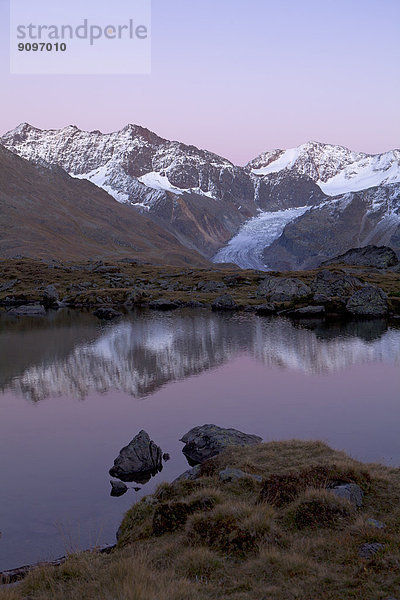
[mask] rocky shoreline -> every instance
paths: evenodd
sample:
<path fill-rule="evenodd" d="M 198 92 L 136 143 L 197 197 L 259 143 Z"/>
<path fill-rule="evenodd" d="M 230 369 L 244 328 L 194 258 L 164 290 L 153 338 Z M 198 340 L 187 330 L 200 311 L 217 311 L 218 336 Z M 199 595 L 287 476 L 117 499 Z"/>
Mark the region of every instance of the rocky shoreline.
<path fill-rule="evenodd" d="M 134 261 L 126 260 L 111 263 L 103 261 L 74 264 L 23 259 L 9 259 L 0 261 L 0 312 L 10 317 L 42 317 L 49 311 L 66 307 L 93 312 L 99 319 L 110 320 L 120 317 L 124 312 L 136 307 L 165 311 L 185 307 L 210 309 L 216 311 L 247 311 L 262 315 L 280 314 L 299 319 L 307 318 L 344 317 L 348 318 L 395 317 L 400 315 L 400 265 L 395 255 L 385 262 L 372 246 L 370 263 L 364 249 L 353 250 L 327 265 L 308 271 L 284 272 L 268 272 L 238 269 L 228 265 L 224 268 L 206 269 L 182 269 L 175 267 L 158 267 L 151 265 L 140 265 Z M 359 260 L 354 257 L 358 250 Z"/>

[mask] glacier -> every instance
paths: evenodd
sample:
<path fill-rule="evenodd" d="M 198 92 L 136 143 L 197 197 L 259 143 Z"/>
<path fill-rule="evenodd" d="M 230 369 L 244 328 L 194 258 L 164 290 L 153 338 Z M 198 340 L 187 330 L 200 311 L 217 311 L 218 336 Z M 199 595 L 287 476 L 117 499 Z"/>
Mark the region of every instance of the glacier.
<path fill-rule="evenodd" d="M 240 267 L 246 269 L 269 270 L 268 266 L 264 264 L 262 256 L 263 250 L 281 235 L 286 225 L 292 221 L 299 217 L 312 207 L 304 206 L 271 212 L 262 212 L 257 216 L 247 221 L 225 247 L 221 248 L 211 260 L 215 263 L 235 263 Z"/>

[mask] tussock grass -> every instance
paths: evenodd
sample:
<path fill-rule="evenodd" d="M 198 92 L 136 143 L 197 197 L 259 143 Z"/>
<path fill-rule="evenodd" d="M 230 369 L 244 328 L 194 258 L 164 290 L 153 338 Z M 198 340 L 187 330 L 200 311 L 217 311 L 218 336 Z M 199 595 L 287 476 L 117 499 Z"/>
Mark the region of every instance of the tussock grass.
<path fill-rule="evenodd" d="M 382 600 L 391 596 L 397 597 L 400 589 L 400 470 L 379 465 L 362 464 L 320 442 L 274 442 L 246 448 L 231 448 L 203 465 L 200 480 L 161 485 L 153 496 L 142 500 L 128 511 L 121 525 L 118 548 L 109 555 L 82 553 L 73 555 L 59 568 L 44 566 L 34 570 L 18 587 L 0 589 L 0 600 L 214 600 L 219 599 L 250 600 Z M 363 507 L 357 510 L 345 500 L 338 498 L 323 487 L 331 481 L 351 481 L 361 486 L 365 493 Z M 228 466 L 239 468 L 246 472 L 261 475 L 264 483 L 245 480 L 227 483 L 219 480 L 218 472 Z M 369 559 L 360 558 L 358 551 L 361 544 L 374 542 L 384 544 L 384 548 Z M 164 512 L 165 530 L 154 531 L 155 515 Z M 372 527 L 366 520 L 371 517 L 383 521 L 386 526 L 383 530 Z M 274 483 L 276 493 L 272 498 L 264 497 L 266 482 Z M 185 515 L 173 528 L 173 513 Z M 301 478 L 293 478 L 294 473 L 301 474 Z M 278 496 L 285 501 L 274 501 Z"/>

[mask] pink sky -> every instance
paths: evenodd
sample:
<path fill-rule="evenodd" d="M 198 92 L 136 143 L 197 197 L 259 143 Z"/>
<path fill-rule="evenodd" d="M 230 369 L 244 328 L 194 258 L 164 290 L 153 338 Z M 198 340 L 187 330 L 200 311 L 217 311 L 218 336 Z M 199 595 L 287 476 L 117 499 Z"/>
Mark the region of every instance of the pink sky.
<path fill-rule="evenodd" d="M 0 116 L 0 133 L 4 132 L 25 121 L 42 128 L 56 128 L 74 124 L 83 129 L 118 130 L 129 122 L 142 125 L 169 139 L 175 139 L 214 151 L 241 165 L 267 149 L 293 147 L 310 140 L 333 143 L 368 152 L 381 152 L 400 146 L 400 44 L 398 40 L 398 24 L 400 20 L 400 2 L 396 0 L 282 0 L 278 2 L 263 0 L 204 0 L 200 3 L 183 0 L 153 0 L 152 44 L 153 60 L 151 75 L 113 76 L 44 76 L 10 75 L 8 61 L 8 3 L 2 0 L 0 8 L 2 110 Z"/>

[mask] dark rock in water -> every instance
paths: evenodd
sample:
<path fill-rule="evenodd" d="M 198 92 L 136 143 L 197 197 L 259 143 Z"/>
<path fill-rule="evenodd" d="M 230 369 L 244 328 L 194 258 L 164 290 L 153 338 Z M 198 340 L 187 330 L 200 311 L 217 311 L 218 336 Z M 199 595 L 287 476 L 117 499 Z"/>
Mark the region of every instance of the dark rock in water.
<path fill-rule="evenodd" d="M 217 310 L 234 310 L 238 308 L 237 304 L 236 303 L 230 294 L 224 294 L 216 298 L 212 303 L 212 310 L 216 311 Z"/>
<path fill-rule="evenodd" d="M 392 248 L 384 246 L 377 247 L 377 246 L 370 245 L 364 247 L 351 249 L 341 255 L 322 263 L 323 265 L 338 264 L 344 264 L 354 266 L 368 266 L 380 269 L 385 269 L 397 265 L 399 261 L 396 254 Z"/>
<path fill-rule="evenodd" d="M 225 429 L 212 424 L 206 424 L 206 425 L 195 427 L 185 434 L 180 440 L 186 444 L 182 450 L 190 465 L 196 465 L 218 454 L 227 447 L 232 445 L 239 446 L 255 445 L 262 442 L 262 438 L 258 436 L 244 433 L 234 429 Z"/>
<path fill-rule="evenodd" d="M 166 299 L 159 299 L 151 301 L 148 305 L 150 309 L 157 310 L 167 311 L 170 310 L 174 310 L 180 307 L 180 302 Z"/>
<path fill-rule="evenodd" d="M 364 287 L 353 294 L 348 301 L 346 305 L 347 311 L 353 315 L 358 316 L 371 316 L 375 317 L 388 315 L 388 307 L 387 296 L 382 289 L 371 285 L 365 285 Z"/>
<path fill-rule="evenodd" d="M 257 315 L 263 316 L 267 316 L 272 314 L 276 312 L 276 306 L 272 303 L 263 303 L 265 304 L 258 305 L 254 307 L 254 309 Z"/>
<path fill-rule="evenodd" d="M 114 497 L 118 497 L 123 495 L 127 492 L 128 488 L 124 482 L 120 481 L 115 481 L 111 480 L 110 483 L 112 487 L 112 489 L 110 493 L 110 495 Z"/>
<path fill-rule="evenodd" d="M 260 284 L 257 290 L 257 296 L 266 297 L 272 302 L 284 302 L 304 298 L 311 294 L 311 288 L 298 278 L 290 278 L 267 276 Z"/>
<path fill-rule="evenodd" d="M 364 284 L 357 278 L 346 274 L 343 272 L 337 273 L 326 270 L 321 270 L 316 276 L 311 285 L 312 291 L 315 295 L 313 300 L 323 302 L 333 297 L 337 297 L 343 300 L 349 297 L 357 291 L 362 288 Z"/>
<path fill-rule="evenodd" d="M 46 311 L 42 305 L 24 305 L 17 307 L 13 308 L 7 311 L 7 315 L 19 317 L 42 317 L 46 315 Z"/>
<path fill-rule="evenodd" d="M 101 307 L 97 309 L 96 309 L 93 314 L 100 319 L 105 320 L 111 320 L 119 317 L 123 314 L 110 307 Z"/>
<path fill-rule="evenodd" d="M 59 296 L 57 291 L 54 285 L 49 285 L 45 288 L 42 300 L 43 304 L 46 308 L 51 308 L 55 309 L 59 308 Z"/>
<path fill-rule="evenodd" d="M 130 443 L 129 445 L 121 449 L 119 456 L 114 460 L 114 465 L 109 472 L 111 476 L 126 482 L 134 482 L 143 484 L 149 481 L 151 477 L 162 470 L 162 449 L 152 441 L 146 431 L 142 430 Z"/>
<path fill-rule="evenodd" d="M 385 544 L 378 543 L 374 542 L 376 543 L 369 543 L 363 544 L 359 547 L 359 551 L 358 553 L 361 558 L 369 559 L 377 553 L 385 548 Z"/>
<path fill-rule="evenodd" d="M 286 311 L 282 311 L 286 314 L 295 318 L 314 317 L 321 317 L 325 315 L 326 310 L 324 306 L 318 306 L 309 305 L 311 306 L 302 307 L 297 309 Z"/>
<path fill-rule="evenodd" d="M 162 457 L 165 462 L 169 461 L 170 459 L 170 454 L 168 453 L 164 453 Z"/>

